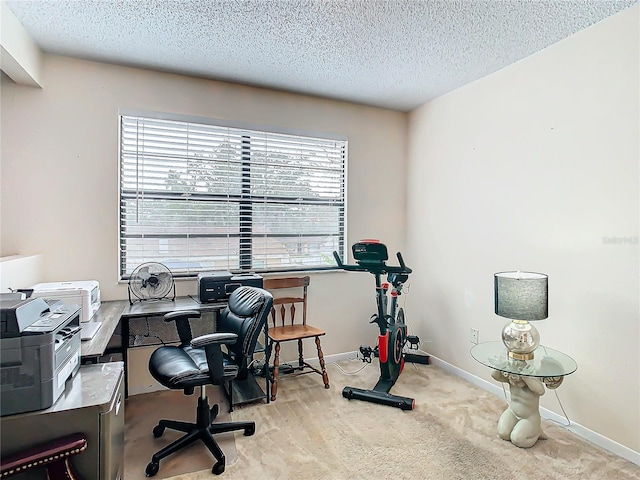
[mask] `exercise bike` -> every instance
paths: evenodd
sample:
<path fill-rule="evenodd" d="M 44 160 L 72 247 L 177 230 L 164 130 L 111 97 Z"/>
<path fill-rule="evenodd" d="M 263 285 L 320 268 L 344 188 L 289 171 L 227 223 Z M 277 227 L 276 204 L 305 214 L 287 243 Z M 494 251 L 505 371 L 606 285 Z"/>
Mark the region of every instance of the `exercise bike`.
<path fill-rule="evenodd" d="M 363 355 L 363 361 L 371 362 L 371 354 L 377 354 L 380 366 L 380 377 L 373 389 L 367 390 L 346 386 L 342 392 L 343 398 L 356 399 L 395 407 L 405 410 L 412 410 L 415 405 L 415 399 L 394 395 L 389 393 L 404 368 L 405 361 L 412 363 L 429 364 L 429 355 L 407 353 L 404 348 L 408 340 L 411 348 L 416 349 L 419 342 L 418 336 L 407 336 L 407 328 L 403 309 L 398 306 L 398 298 L 401 294 L 403 286 L 412 270 L 405 265 L 401 253 L 397 253 L 399 266 L 387 266 L 388 255 L 386 246 L 376 240 L 367 239 L 354 244 L 351 249 L 357 265 L 343 264 L 337 252 L 332 252 L 339 267 L 348 271 L 366 271 L 375 275 L 376 291 L 377 313 L 372 316 L 370 323 L 376 323 L 379 328 L 378 344 L 375 349 L 365 346 L 360 346 L 360 351 Z M 387 274 L 387 282 L 382 283 L 381 276 Z M 389 305 L 389 288 L 391 300 Z"/>

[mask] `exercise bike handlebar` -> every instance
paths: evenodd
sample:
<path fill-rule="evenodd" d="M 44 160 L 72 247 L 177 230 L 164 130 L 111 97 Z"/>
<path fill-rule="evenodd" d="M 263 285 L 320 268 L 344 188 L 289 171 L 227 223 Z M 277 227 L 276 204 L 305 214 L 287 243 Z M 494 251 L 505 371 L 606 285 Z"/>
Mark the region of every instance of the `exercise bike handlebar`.
<path fill-rule="evenodd" d="M 399 272 L 389 272 L 392 273 L 406 273 L 408 274 L 412 273 L 412 269 L 406 266 L 404 262 L 403 258 L 400 252 L 397 252 L 396 256 L 397 256 L 400 267 L 403 270 Z"/>
<path fill-rule="evenodd" d="M 412 269 L 406 266 L 400 251 L 396 255 L 400 266 L 387 266 L 384 262 L 378 263 L 373 263 L 361 265 L 361 264 L 356 265 L 344 264 L 341 260 L 337 252 L 333 250 L 333 255 L 339 267 L 347 271 L 367 271 L 371 273 L 381 273 L 379 274 L 392 273 L 408 274 L 412 273 Z"/>

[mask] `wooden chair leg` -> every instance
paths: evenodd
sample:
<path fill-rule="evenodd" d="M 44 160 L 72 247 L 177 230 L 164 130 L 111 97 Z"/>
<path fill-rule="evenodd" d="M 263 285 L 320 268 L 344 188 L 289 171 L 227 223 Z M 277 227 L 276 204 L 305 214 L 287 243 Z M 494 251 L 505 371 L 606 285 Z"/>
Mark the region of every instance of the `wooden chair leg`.
<path fill-rule="evenodd" d="M 321 346 L 320 338 L 315 336 L 315 342 L 317 347 L 319 363 L 321 368 L 324 385 L 326 390 L 330 388 L 328 375 L 326 371 L 325 363 Z"/>
<path fill-rule="evenodd" d="M 298 362 L 299 360 L 299 367 L 302 368 L 304 367 L 303 347 L 303 343 L 302 339 L 298 339 L 298 349 L 299 357 Z"/>
<path fill-rule="evenodd" d="M 275 345 L 275 354 L 274 359 L 273 374 L 271 378 L 271 401 L 275 401 L 277 394 L 277 388 L 279 369 L 280 344 L 278 341 Z"/>

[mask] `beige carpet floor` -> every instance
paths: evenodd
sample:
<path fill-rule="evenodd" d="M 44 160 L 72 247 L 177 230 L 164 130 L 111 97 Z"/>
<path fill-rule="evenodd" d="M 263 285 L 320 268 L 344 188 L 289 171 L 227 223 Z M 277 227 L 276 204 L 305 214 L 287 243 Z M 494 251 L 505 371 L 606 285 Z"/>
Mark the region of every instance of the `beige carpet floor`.
<path fill-rule="evenodd" d="M 531 449 L 521 449 L 498 437 L 496 431 L 497 419 L 506 406 L 506 401 L 434 366 L 407 365 L 392 393 L 416 398 L 416 408 L 411 411 L 343 398 L 341 392 L 345 385 L 371 389 L 380 374 L 375 362 L 353 376 L 345 373 L 358 371 L 364 365 L 357 360 L 328 365 L 331 389 L 325 390 L 320 376 L 312 374 L 281 379 L 277 401 L 267 404 L 254 404 L 235 409 L 231 416 L 235 420 L 254 419 L 257 425 L 256 435 L 248 437 L 235 433 L 238 462 L 229 466 L 221 478 L 228 480 L 347 480 L 356 479 L 433 480 L 594 479 L 619 479 L 640 480 L 640 467 L 597 447 L 556 424 L 545 421 L 544 428 L 549 438 L 538 442 Z M 200 472 L 173 476 L 170 480 L 200 480 L 213 478 L 208 467 Z M 184 463 L 192 462 L 188 454 L 182 457 Z"/>
<path fill-rule="evenodd" d="M 131 396 L 125 402 L 125 435 L 124 480 L 141 480 L 146 478 L 145 469 L 153 454 L 184 434 L 167 428 L 161 438 L 154 438 L 152 431 L 160 419 L 168 419 L 194 422 L 198 397 L 198 388 L 192 396 L 184 395 L 182 391 L 163 391 Z M 181 474 L 205 470 L 210 473 L 215 460 L 202 442 L 198 441 L 181 451 L 171 455 L 160 461 L 160 470 L 154 479 L 164 479 Z M 214 436 L 226 458 L 227 467 L 237 462 L 237 453 L 233 433 L 225 433 Z M 210 404 L 219 403 L 221 407 L 217 420 L 223 422 L 232 420 L 228 410 L 228 403 L 221 390 L 211 387 L 206 390 Z"/>

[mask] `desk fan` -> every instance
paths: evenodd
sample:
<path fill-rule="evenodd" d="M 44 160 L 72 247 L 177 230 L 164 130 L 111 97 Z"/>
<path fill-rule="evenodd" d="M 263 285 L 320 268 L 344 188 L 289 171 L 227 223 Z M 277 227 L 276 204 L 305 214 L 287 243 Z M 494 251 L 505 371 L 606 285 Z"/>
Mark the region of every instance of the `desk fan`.
<path fill-rule="evenodd" d="M 134 301 L 163 300 L 173 288 L 173 297 L 169 300 L 174 301 L 176 296 L 175 289 L 175 283 L 171 271 L 164 264 L 155 262 L 148 262 L 140 265 L 133 271 L 129 279 L 128 287 L 130 304 L 135 303 L 132 299 L 132 293 L 138 299 Z"/>

